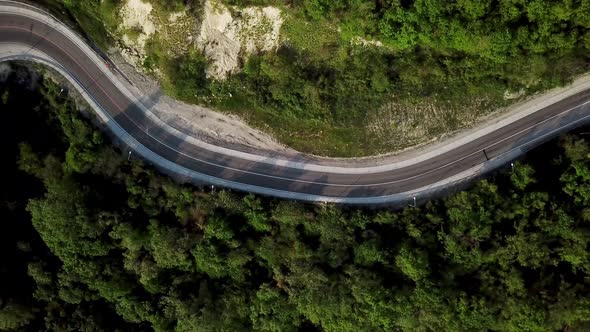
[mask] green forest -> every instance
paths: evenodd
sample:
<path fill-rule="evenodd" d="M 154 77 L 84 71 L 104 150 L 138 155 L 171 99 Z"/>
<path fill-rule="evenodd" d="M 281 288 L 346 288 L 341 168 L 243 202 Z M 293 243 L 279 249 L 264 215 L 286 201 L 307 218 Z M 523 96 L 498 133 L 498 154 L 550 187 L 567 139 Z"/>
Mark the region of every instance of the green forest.
<path fill-rule="evenodd" d="M 283 41 L 277 51 L 251 56 L 245 61 L 241 72 L 222 82 L 205 77 L 208 60 L 197 50 L 172 56 L 162 48 L 165 41 L 155 39 L 150 41 L 144 69 L 159 78 L 167 94 L 182 100 L 205 105 L 242 116 L 250 124 L 274 135 L 283 143 L 303 152 L 343 157 L 372 155 L 402 149 L 472 124 L 476 119 L 512 102 L 504 98 L 506 93 L 530 94 L 567 83 L 575 76 L 590 70 L 590 0 L 456 0 L 452 1 L 404 0 L 218 0 L 230 6 L 273 5 L 281 8 L 285 18 L 281 31 Z M 124 0 L 84 1 L 60 0 L 41 0 L 61 10 L 67 10 L 87 35 L 104 49 L 116 44 L 119 19 L 116 12 Z M 160 11 L 178 10 L 186 6 L 199 22 L 203 1 L 181 0 L 170 1 L 146 0 Z M 358 40 L 379 41 L 380 47 L 359 46 Z"/>
<path fill-rule="evenodd" d="M 54 83 L 15 62 L 11 72 L 0 75 L 1 146 L 3 155 L 0 194 L 0 274 L 0 330 L 21 331 L 512 331 L 589 331 L 590 323 L 590 143 L 581 131 L 560 137 L 529 153 L 525 158 L 462 191 L 415 208 L 369 210 L 322 204 L 311 205 L 222 190 L 214 190 L 179 184 L 133 157 L 128 162 L 126 151 L 112 146 L 91 119 L 81 115 L 74 101 Z"/>

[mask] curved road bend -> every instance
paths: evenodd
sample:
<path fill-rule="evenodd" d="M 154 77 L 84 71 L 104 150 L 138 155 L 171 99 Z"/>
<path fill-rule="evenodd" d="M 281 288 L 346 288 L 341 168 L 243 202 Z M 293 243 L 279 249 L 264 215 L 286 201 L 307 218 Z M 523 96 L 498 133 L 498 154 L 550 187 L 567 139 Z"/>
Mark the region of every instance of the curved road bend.
<path fill-rule="evenodd" d="M 113 133 L 149 161 L 167 171 L 189 178 L 195 182 L 206 182 L 226 187 L 280 197 L 311 201 L 324 201 L 354 204 L 397 204 L 411 201 L 413 196 L 424 197 L 453 183 L 469 178 L 503 164 L 533 146 L 558 133 L 590 121 L 590 88 L 528 115 L 475 139 L 433 155 L 427 159 L 374 167 L 356 167 L 353 161 L 346 167 L 332 167 L 298 161 L 291 163 L 284 159 L 273 159 L 211 146 L 183 135 L 157 119 L 125 89 L 121 82 L 107 69 L 104 62 L 78 36 L 45 13 L 11 1 L 0 1 L 0 60 L 25 59 L 40 62 L 57 69 L 78 89 Z"/>

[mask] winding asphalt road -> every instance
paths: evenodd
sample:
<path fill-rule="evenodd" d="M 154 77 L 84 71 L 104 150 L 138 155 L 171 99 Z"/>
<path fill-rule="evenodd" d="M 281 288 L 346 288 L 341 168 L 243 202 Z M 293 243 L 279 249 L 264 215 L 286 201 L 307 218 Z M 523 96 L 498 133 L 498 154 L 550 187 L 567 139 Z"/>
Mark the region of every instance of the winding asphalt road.
<path fill-rule="evenodd" d="M 57 70 L 79 90 L 114 135 L 151 163 L 170 173 L 174 173 L 189 181 L 212 184 L 261 194 L 308 201 L 324 201 L 354 204 L 395 204 L 412 202 L 414 196 L 422 198 L 507 163 L 528 149 L 562 132 L 590 122 L 590 89 L 584 90 L 470 140 L 408 160 L 373 166 L 360 165 L 353 161 L 343 166 L 303 159 L 289 160 L 287 156 L 267 156 L 213 146 L 188 136 L 157 119 L 144 104 L 130 93 L 125 84 L 85 42 L 73 32 L 44 12 L 12 1 L 0 1 L 0 61 L 23 59 L 40 62 Z"/>

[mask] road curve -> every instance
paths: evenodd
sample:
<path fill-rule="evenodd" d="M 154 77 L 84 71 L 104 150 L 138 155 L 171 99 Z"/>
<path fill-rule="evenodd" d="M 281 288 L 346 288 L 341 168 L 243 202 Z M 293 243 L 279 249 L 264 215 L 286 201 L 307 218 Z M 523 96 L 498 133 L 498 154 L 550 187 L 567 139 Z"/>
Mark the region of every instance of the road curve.
<path fill-rule="evenodd" d="M 585 89 L 528 114 L 508 119 L 478 134 L 410 159 L 373 166 L 352 162 L 343 165 L 335 165 L 299 158 L 295 160 L 285 156 L 268 156 L 214 146 L 182 133 L 156 118 L 143 103 L 134 96 L 96 53 L 75 33 L 43 11 L 17 2 L 0 0 L 0 61 L 20 59 L 38 62 L 54 68 L 74 85 L 113 134 L 137 153 L 158 167 L 192 182 L 207 183 L 235 189 L 291 199 L 368 205 L 375 204 L 396 204 L 412 202 L 415 196 L 422 198 L 500 166 L 559 133 L 590 122 L 590 89 Z"/>

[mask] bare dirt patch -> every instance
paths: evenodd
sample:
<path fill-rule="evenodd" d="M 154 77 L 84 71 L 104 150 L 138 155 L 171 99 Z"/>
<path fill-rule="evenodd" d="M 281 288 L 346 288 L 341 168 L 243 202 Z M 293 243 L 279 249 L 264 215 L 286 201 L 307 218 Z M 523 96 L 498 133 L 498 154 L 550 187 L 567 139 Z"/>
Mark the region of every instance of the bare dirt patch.
<path fill-rule="evenodd" d="M 120 11 L 120 15 L 122 19 L 121 28 L 123 32 L 122 39 L 121 52 L 127 61 L 138 67 L 145 57 L 145 47 L 147 42 L 156 31 L 156 26 L 152 19 L 151 15 L 153 8 L 151 4 L 140 0 L 127 0 Z"/>
<path fill-rule="evenodd" d="M 214 1 L 206 1 L 205 8 L 200 34 L 197 40 L 197 45 L 212 63 L 207 73 L 209 77 L 222 80 L 240 69 L 240 63 L 247 55 L 274 50 L 278 47 L 281 27 L 283 22 L 279 9 L 272 7 L 248 7 L 243 9 L 233 8 L 234 14 L 230 13 L 230 8 Z"/>

